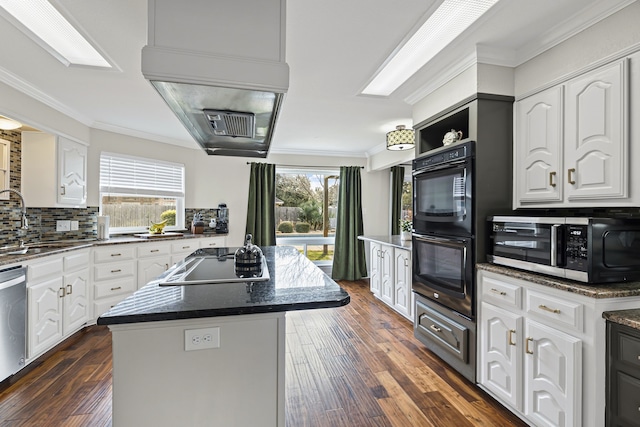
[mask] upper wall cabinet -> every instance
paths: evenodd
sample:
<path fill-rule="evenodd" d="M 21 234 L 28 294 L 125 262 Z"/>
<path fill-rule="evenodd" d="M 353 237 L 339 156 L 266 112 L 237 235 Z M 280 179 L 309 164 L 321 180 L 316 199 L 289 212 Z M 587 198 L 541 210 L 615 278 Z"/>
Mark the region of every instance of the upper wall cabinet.
<path fill-rule="evenodd" d="M 61 136 L 57 136 L 40 132 L 22 132 L 22 189 L 26 204 L 31 207 L 86 207 L 87 193 L 87 146 L 81 143 L 70 140 Z"/>
<path fill-rule="evenodd" d="M 622 59 L 599 68 L 554 87 L 516 102 L 516 139 L 514 149 L 514 207 L 562 207 L 627 206 L 637 203 L 629 194 L 629 105 L 628 101 L 629 81 L 629 59 Z"/>

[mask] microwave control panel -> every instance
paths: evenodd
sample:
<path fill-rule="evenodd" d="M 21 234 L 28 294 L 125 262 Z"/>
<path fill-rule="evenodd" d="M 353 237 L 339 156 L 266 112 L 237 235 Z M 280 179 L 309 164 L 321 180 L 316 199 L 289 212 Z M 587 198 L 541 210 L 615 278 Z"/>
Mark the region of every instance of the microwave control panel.
<path fill-rule="evenodd" d="M 565 251 L 566 267 L 571 270 L 582 271 L 587 271 L 588 267 L 588 226 L 584 225 L 567 225 L 565 235 L 566 247 Z"/>

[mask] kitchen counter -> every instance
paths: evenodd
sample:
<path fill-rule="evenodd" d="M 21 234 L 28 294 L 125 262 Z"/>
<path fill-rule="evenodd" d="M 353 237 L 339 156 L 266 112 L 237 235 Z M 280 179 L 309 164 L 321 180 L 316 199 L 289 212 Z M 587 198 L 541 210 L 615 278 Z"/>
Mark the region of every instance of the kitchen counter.
<path fill-rule="evenodd" d="M 359 240 L 376 242 L 404 249 L 411 249 L 412 245 L 411 239 L 406 241 L 402 240 L 400 235 L 373 235 L 371 236 L 367 235 L 358 236 Z"/>
<path fill-rule="evenodd" d="M 264 281 L 160 286 L 173 273 L 180 274 L 182 261 L 100 317 L 97 324 L 109 325 L 113 344 L 113 426 L 151 425 L 160 427 L 180 425 L 199 426 L 285 426 L 285 403 L 286 311 L 336 307 L 350 303 L 349 295 L 316 266 L 293 247 L 262 247 L 269 273 L 269 279 Z M 234 252 L 236 248 L 207 248 L 198 250 L 184 260 L 188 261 L 200 255 L 220 256 Z"/>
<path fill-rule="evenodd" d="M 603 318 L 611 322 L 619 324 L 628 326 L 635 329 L 640 330 L 640 308 L 632 309 L 611 311 L 607 311 L 603 313 Z"/>
<path fill-rule="evenodd" d="M 227 236 L 228 234 L 207 233 L 197 234 L 185 233 L 181 236 L 151 238 L 141 238 L 129 235 L 115 236 L 107 240 L 88 239 L 80 240 L 61 240 L 50 242 L 39 242 L 34 245 L 25 242 L 26 247 L 38 247 L 38 251 L 29 251 L 25 254 L 19 255 L 14 255 L 0 254 L 0 266 L 16 263 L 19 263 L 55 254 L 86 248 L 120 244 L 131 244 L 175 240 L 213 237 L 218 236 Z"/>
<path fill-rule="evenodd" d="M 350 299 L 349 295 L 316 266 L 293 247 L 262 247 L 270 275 L 270 280 L 259 282 L 245 282 L 185 285 L 181 286 L 159 286 L 163 278 L 171 274 L 181 263 L 175 265 L 157 279 L 151 282 L 98 318 L 97 323 L 103 325 L 236 315 L 334 307 L 348 304 Z M 236 248 L 196 250 L 196 255 L 216 255 L 220 249 L 233 252 Z M 233 263 L 233 259 L 226 261 Z"/>
<path fill-rule="evenodd" d="M 631 297 L 640 296 L 640 281 L 590 285 L 580 282 L 539 274 L 489 263 L 480 263 L 476 266 L 478 270 L 488 271 L 554 288 L 592 298 L 601 299 Z"/>

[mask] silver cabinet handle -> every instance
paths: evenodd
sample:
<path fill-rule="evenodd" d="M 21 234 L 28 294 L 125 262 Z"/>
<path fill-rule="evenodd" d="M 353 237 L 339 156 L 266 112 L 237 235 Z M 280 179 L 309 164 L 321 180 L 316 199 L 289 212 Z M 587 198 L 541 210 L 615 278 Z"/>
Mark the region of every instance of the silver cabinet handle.
<path fill-rule="evenodd" d="M 111 270 L 111 273 L 118 273 L 122 271 L 121 269 L 114 269 L 116 270 Z"/>
<path fill-rule="evenodd" d="M 504 291 L 500 291 L 494 288 L 491 288 L 490 291 L 494 293 L 498 294 L 502 296 L 505 296 L 507 293 Z"/>
<path fill-rule="evenodd" d="M 159 252 L 159 249 L 153 249 L 149 251 L 152 253 Z"/>
<path fill-rule="evenodd" d="M 71 286 L 70 284 L 66 286 L 66 291 L 67 295 L 71 295 L 72 293 L 72 284 Z"/>
<path fill-rule="evenodd" d="M 540 304 L 538 308 L 542 310 L 556 314 L 560 314 L 561 312 L 561 310 L 560 309 L 556 309 L 550 308 L 545 305 Z"/>
<path fill-rule="evenodd" d="M 431 329 L 436 332 L 439 333 L 441 332 L 441 328 L 438 327 L 433 324 L 431 326 L 430 324 L 430 329 Z"/>
<path fill-rule="evenodd" d="M 61 189 L 60 193 L 61 195 L 65 195 L 66 193 L 66 189 L 64 185 L 60 187 Z"/>
<path fill-rule="evenodd" d="M 60 289 L 59 287 L 59 291 L 58 294 L 60 298 L 64 298 L 66 294 L 65 292 L 65 288 L 61 287 Z"/>
<path fill-rule="evenodd" d="M 113 253 L 109 255 L 112 257 L 116 257 L 121 256 L 121 253 Z"/>

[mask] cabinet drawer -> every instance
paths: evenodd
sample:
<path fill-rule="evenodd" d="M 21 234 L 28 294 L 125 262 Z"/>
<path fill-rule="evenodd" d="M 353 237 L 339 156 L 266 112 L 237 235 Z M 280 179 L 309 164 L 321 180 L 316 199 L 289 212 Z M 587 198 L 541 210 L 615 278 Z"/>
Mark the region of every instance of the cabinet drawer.
<path fill-rule="evenodd" d="M 124 262 L 112 263 L 102 265 L 98 265 L 94 266 L 94 281 L 108 280 L 111 279 L 123 278 L 131 276 L 134 276 L 135 271 L 134 262 L 132 261 L 128 261 Z"/>
<path fill-rule="evenodd" d="M 28 270 L 28 283 L 33 281 L 37 281 L 41 279 L 53 276 L 62 276 L 63 268 L 63 264 L 60 260 L 60 257 L 54 257 L 53 259 L 35 264 L 29 265 Z"/>
<path fill-rule="evenodd" d="M 526 312 L 534 316 L 539 319 L 545 319 L 551 321 L 546 323 L 553 327 L 560 325 L 567 326 L 577 331 L 581 332 L 583 328 L 583 323 L 584 309 L 583 304 L 557 298 L 538 292 L 528 290 L 526 294 Z"/>
<path fill-rule="evenodd" d="M 435 344 L 466 363 L 468 359 L 468 328 L 451 320 L 432 309 L 420 303 L 416 303 L 416 332 L 427 337 L 431 337 L 431 341 L 435 340 Z"/>
<path fill-rule="evenodd" d="M 121 245 L 111 247 L 107 248 L 102 248 L 94 250 L 93 258 L 95 263 L 101 263 L 118 261 L 129 260 L 133 260 L 135 257 L 135 249 L 133 246 Z"/>
<path fill-rule="evenodd" d="M 200 247 L 199 242 L 195 242 L 190 240 L 188 241 L 182 241 L 176 242 L 171 244 L 171 253 L 174 254 L 186 253 L 190 253 L 196 250 Z"/>
<path fill-rule="evenodd" d="M 144 258 L 160 256 L 167 255 L 170 253 L 170 246 L 167 244 L 144 244 L 137 247 L 137 258 Z"/>
<path fill-rule="evenodd" d="M 482 301 L 489 300 L 497 303 L 502 307 L 510 307 L 519 309 L 521 308 L 522 294 L 523 291 L 521 286 L 513 284 L 487 276 L 483 276 L 482 281 Z"/>
<path fill-rule="evenodd" d="M 221 236 L 219 237 L 205 238 L 201 239 L 200 246 L 201 248 L 216 247 L 224 247 L 225 245 L 225 237 Z"/>
<path fill-rule="evenodd" d="M 136 282 L 133 276 L 113 281 L 105 281 L 94 283 L 94 299 L 97 300 L 118 295 L 132 293 L 136 288 Z"/>
<path fill-rule="evenodd" d="M 633 366 L 636 368 L 640 369 L 640 338 L 626 334 L 621 332 L 618 338 L 618 344 L 619 358 L 620 360 Z M 637 415 L 640 416 L 640 413 Z"/>
<path fill-rule="evenodd" d="M 126 294 L 115 296 L 115 297 L 102 300 L 94 302 L 94 317 L 97 318 L 108 311 L 120 302 L 124 300 L 128 295 Z"/>
<path fill-rule="evenodd" d="M 76 271 L 84 268 L 88 268 L 89 262 L 89 252 L 90 251 L 86 250 L 81 252 L 76 253 L 72 253 L 63 257 L 63 266 L 65 273 L 70 272 Z"/>

